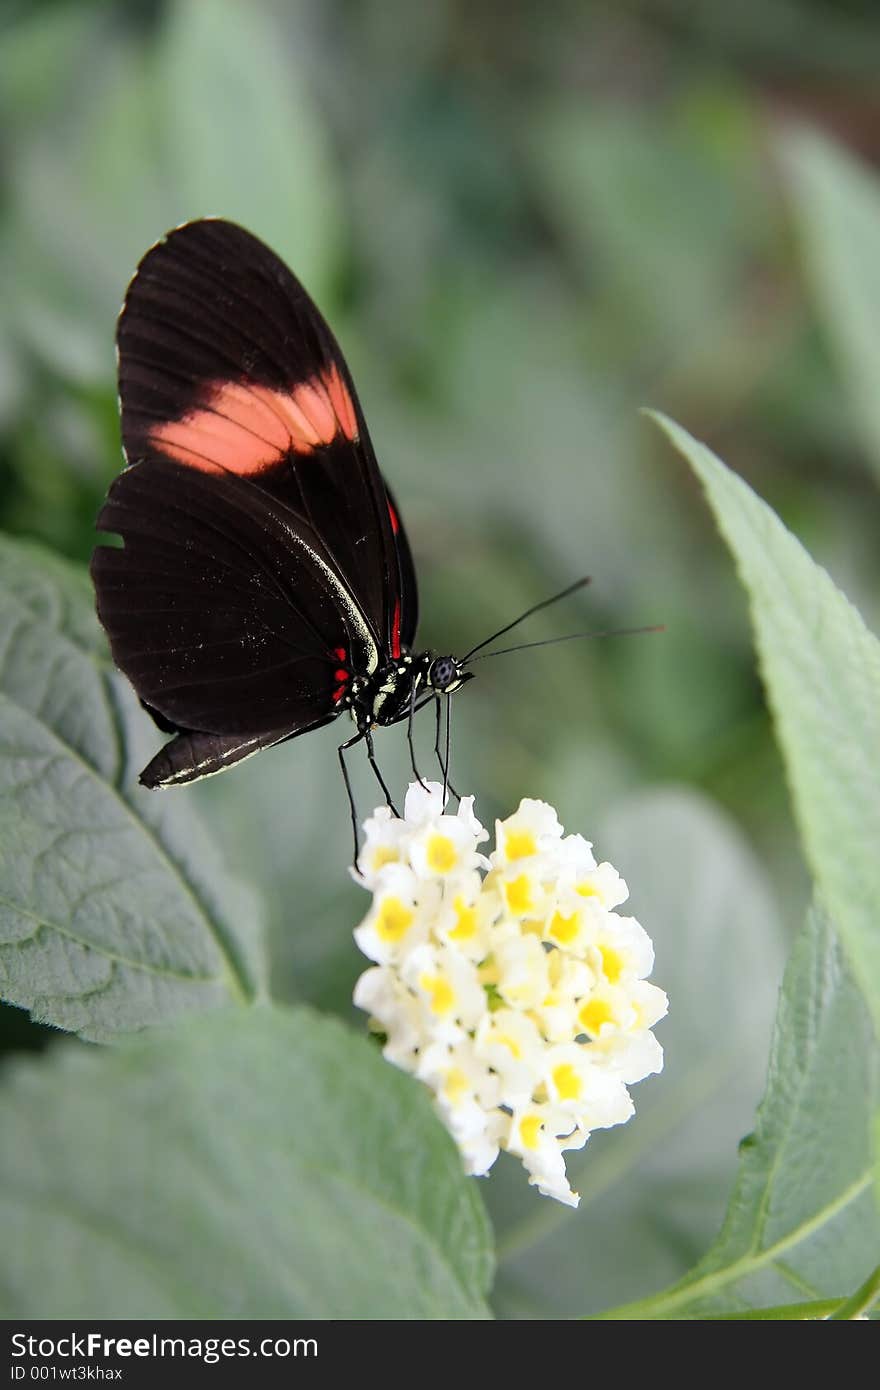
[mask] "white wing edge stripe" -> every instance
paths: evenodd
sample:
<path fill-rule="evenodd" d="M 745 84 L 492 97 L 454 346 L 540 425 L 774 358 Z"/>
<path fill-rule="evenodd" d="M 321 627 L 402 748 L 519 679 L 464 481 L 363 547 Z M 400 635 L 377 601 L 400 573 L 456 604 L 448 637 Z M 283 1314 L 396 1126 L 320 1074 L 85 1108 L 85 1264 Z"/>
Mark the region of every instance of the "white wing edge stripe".
<path fill-rule="evenodd" d="M 158 785 L 158 789 L 163 789 L 177 784 L 202 780 L 226 771 L 231 761 L 243 762 L 257 753 L 282 741 L 286 735 L 282 734 L 271 743 L 262 742 L 260 736 L 245 740 L 222 753 L 222 764 L 207 772 L 200 772 L 199 769 L 205 767 L 211 762 L 215 761 L 217 757 L 206 758 L 185 771 L 162 780 Z M 245 756 L 237 756 L 241 749 L 255 744 Z"/>
<path fill-rule="evenodd" d="M 350 593 L 338 576 L 295 531 L 285 525 L 285 529 L 293 541 L 302 549 L 307 551 L 312 561 L 325 575 L 343 608 L 348 615 L 350 630 L 358 633 L 361 638 L 368 653 L 367 668 L 366 674 L 373 674 L 378 666 L 379 650 L 361 612 Z"/>

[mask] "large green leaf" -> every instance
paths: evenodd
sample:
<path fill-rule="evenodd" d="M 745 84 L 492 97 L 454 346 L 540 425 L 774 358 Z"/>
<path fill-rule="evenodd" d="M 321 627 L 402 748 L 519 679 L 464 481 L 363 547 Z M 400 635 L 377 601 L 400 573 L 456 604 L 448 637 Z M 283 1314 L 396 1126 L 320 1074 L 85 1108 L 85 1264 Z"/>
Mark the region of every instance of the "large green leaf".
<path fill-rule="evenodd" d="M 654 940 L 657 960 L 652 977 L 670 994 L 669 1016 L 656 1028 L 666 1056 L 663 1072 L 632 1088 L 637 1113 L 625 1127 L 594 1134 L 584 1151 L 567 1156 L 573 1184 L 582 1194 L 577 1213 L 526 1190 L 522 1167 L 510 1161 L 490 1177 L 487 1197 L 498 1232 L 499 1273 L 493 1302 L 505 1316 L 553 1318 L 600 1310 L 663 1286 L 685 1273 L 705 1250 L 720 1225 L 735 1172 L 736 1144 L 752 1121 L 764 1078 L 774 1008 L 784 963 L 784 947 L 777 914 L 760 861 L 737 828 L 704 797 L 686 788 L 664 787 L 627 797 L 597 825 L 581 827 L 628 880 L 632 909 Z"/>
<path fill-rule="evenodd" d="M 174 1033 L 104 1051 L 58 1048 L 48 1061 L 15 1066 L 2 1092 L 3 1127 L 0 1136 L 0 1218 L 4 1247 L 17 1253 L 0 1277 L 0 1316 L 7 1318 L 466 1318 L 487 1316 L 484 1299 L 491 1273 L 489 1230 L 476 1182 L 464 1176 L 458 1152 L 434 1115 L 426 1091 L 387 1063 L 367 1040 L 305 1008 L 291 1013 L 261 1008 L 187 1020 Z"/>
<path fill-rule="evenodd" d="M 283 24 L 259 5 L 242 6 L 233 0 L 214 0 L 210 6 L 178 0 L 171 5 L 158 56 L 165 154 L 172 177 L 189 200 L 189 216 L 222 215 L 244 223 L 285 257 L 314 294 L 321 294 L 339 250 L 339 217 L 332 150 L 309 94 L 310 39 L 305 26 L 288 9 Z"/>
<path fill-rule="evenodd" d="M 734 554 L 741 579 L 749 593 L 761 666 L 785 759 L 806 854 L 820 894 L 835 921 L 877 1026 L 880 1031 L 880 684 L 880 645 L 854 608 L 765 503 L 705 447 L 672 422 L 658 415 L 658 422 L 701 479 L 720 528 Z"/>
<path fill-rule="evenodd" d="M 812 1301 L 844 1296 L 856 1290 L 876 1266 L 880 1244 L 880 1216 L 873 1199 L 872 1120 L 880 1094 L 880 1055 L 863 1000 L 847 969 L 830 923 L 820 911 L 814 910 L 792 953 L 779 1004 L 766 1093 L 759 1109 L 755 1131 L 743 1142 L 738 1176 L 721 1234 L 706 1256 L 684 1280 L 664 1293 L 610 1312 L 613 1317 L 711 1317 L 720 1313 L 791 1302 L 792 1293 Z"/>
<path fill-rule="evenodd" d="M 805 129 L 788 134 L 781 149 L 791 174 L 793 199 L 806 253 L 806 267 L 843 372 L 844 381 L 871 461 L 880 475 L 880 337 L 877 329 L 880 313 L 880 185 L 874 175 L 840 147 L 823 136 Z"/>
<path fill-rule="evenodd" d="M 172 1019 L 181 1012 L 246 1000 L 259 992 L 262 973 L 258 904 L 229 875 L 199 827 L 191 797 L 144 791 L 135 778 L 157 740 L 128 687 L 109 665 L 89 585 L 80 572 L 36 547 L 5 539 L 0 542 L 0 998 L 30 1009 L 35 1017 L 95 1040 Z"/>
<path fill-rule="evenodd" d="M 295 11 L 273 16 L 263 5 L 242 6 L 223 0 L 205 6 L 177 0 L 164 8 L 161 25 L 150 41 L 118 24 L 93 21 L 68 52 L 68 67 L 86 53 L 89 80 L 77 82 L 66 100 L 57 100 L 21 131 L 11 169 L 8 215 L 0 224 L 0 263 L 4 280 L 6 315 L 17 334 L 64 378 L 90 384 L 107 382 L 113 371 L 113 329 L 126 284 L 147 247 L 172 226 L 203 215 L 220 215 L 239 220 L 275 246 L 319 298 L 325 295 L 340 252 L 340 220 L 335 162 L 322 118 L 309 90 L 313 57 L 305 19 Z M 19 37 L 17 62 L 57 93 L 58 83 L 46 82 L 49 59 L 40 26 L 30 25 Z"/>

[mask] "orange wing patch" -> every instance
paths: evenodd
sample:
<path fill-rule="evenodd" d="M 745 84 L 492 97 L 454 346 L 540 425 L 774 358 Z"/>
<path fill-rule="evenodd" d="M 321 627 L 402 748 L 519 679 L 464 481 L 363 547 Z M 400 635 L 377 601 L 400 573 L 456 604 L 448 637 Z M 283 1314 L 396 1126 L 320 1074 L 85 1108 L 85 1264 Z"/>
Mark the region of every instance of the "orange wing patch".
<path fill-rule="evenodd" d="M 280 462 L 289 451 L 305 455 L 322 445 L 329 444 L 340 434 L 352 442 L 358 438 L 356 413 L 350 393 L 335 364 L 316 376 L 285 391 L 252 384 L 221 382 L 211 387 L 206 401 L 179 420 L 166 422 L 150 430 L 150 442 L 159 450 L 183 464 L 208 472 L 228 471 L 244 476 L 258 473 Z"/>

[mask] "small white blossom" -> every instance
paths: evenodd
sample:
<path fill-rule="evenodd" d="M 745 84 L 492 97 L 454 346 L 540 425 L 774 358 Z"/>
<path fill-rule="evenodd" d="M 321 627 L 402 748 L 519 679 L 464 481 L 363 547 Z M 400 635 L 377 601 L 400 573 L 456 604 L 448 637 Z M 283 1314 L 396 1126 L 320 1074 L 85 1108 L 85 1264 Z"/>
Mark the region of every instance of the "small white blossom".
<path fill-rule="evenodd" d="M 563 890 L 567 890 L 577 898 L 596 902 L 603 909 L 610 910 L 624 903 L 629 895 L 626 883 L 615 869 L 606 861 L 589 869 L 573 866 L 563 879 Z"/>
<path fill-rule="evenodd" d="M 593 941 L 597 925 L 597 911 L 595 906 L 576 898 L 552 905 L 544 920 L 542 934 L 545 940 L 565 955 L 586 959 L 589 946 Z"/>
<path fill-rule="evenodd" d="M 364 823 L 365 841 L 357 861 L 357 871 L 353 871 L 356 880 L 370 890 L 376 890 L 381 872 L 388 864 L 403 862 L 404 857 L 403 845 L 409 832 L 406 823 L 394 817 L 390 807 L 383 805 Z"/>
<path fill-rule="evenodd" d="M 492 874 L 492 884 L 501 899 L 507 915 L 512 920 L 519 922 L 539 922 L 546 914 L 552 904 L 552 897 L 548 891 L 547 865 L 538 858 L 523 862 L 513 862 Z"/>
<path fill-rule="evenodd" d="M 551 950 L 547 956 L 549 989 L 532 1012 L 537 1017 L 543 1037 L 550 1043 L 567 1041 L 578 1034 L 576 1013 L 580 1001 L 586 997 L 594 987 L 595 977 L 589 966 L 584 962 L 566 955 L 560 950 Z"/>
<path fill-rule="evenodd" d="M 573 1206 L 579 1202 L 566 1177 L 564 1152 L 584 1147 L 592 1130 L 626 1122 L 634 1111 L 627 1087 L 662 1068 L 662 1050 L 650 1030 L 666 1011 L 666 995 L 646 979 L 653 966 L 653 945 L 640 923 L 615 911 L 629 896 L 625 882 L 609 863 L 596 863 L 591 844 L 578 835 L 565 835 L 554 809 L 543 801 L 524 799 L 512 816 L 496 823 L 496 843 L 487 859 L 478 848 L 489 836 L 473 813 L 473 798 L 462 799 L 455 815 L 447 813 L 440 783 L 410 785 L 402 820 L 382 806 L 367 821 L 355 878 L 374 895 L 372 905 L 354 935 L 360 948 L 375 963 L 357 982 L 353 1001 L 370 1015 L 371 1027 L 384 1034 L 383 1056 L 427 1084 L 471 1174 L 487 1174 L 502 1147 L 520 1157 L 538 1191 Z"/>
<path fill-rule="evenodd" d="M 411 868 L 401 863 L 388 863 L 377 878 L 373 905 L 363 922 L 355 931 L 355 940 L 360 950 L 371 959 L 379 963 L 387 963 L 403 959 L 412 950 L 413 945 L 426 939 L 429 933 L 431 917 L 436 908 L 436 886 L 422 884 Z"/>
<path fill-rule="evenodd" d="M 614 985 L 643 979 L 653 970 L 654 958 L 653 945 L 649 936 L 634 918 L 620 916 L 611 911 L 590 914 L 588 959 L 599 977 Z"/>
<path fill-rule="evenodd" d="M 534 1080 L 540 1069 L 544 1043 L 539 1029 L 534 1021 L 526 1014 L 513 1009 L 500 1009 L 484 1014 L 477 1027 L 474 1042 L 474 1054 L 498 1076 L 505 1103 L 509 1105 L 530 1096 L 534 1088 Z"/>
<path fill-rule="evenodd" d="M 504 867 L 512 865 L 522 865 L 541 856 L 554 848 L 561 839 L 563 829 L 553 808 L 543 801 L 523 799 L 517 811 L 504 821 L 496 821 L 496 848 L 491 857 L 493 867 Z"/>
<path fill-rule="evenodd" d="M 500 1136 L 502 1132 L 501 1113 L 497 1108 L 501 1100 L 501 1083 L 499 1077 L 479 1058 L 471 1041 L 467 1039 L 457 1045 L 431 1044 L 422 1051 L 415 1074 L 434 1091 L 437 1107 L 465 1157 L 469 1172 L 480 1176 L 488 1172 L 498 1155 Z"/>
<path fill-rule="evenodd" d="M 484 889 L 485 881 L 476 870 L 465 874 L 445 892 L 437 913 L 434 925 L 434 933 L 437 939 L 447 943 L 472 960 L 481 962 L 485 960 L 491 950 L 494 927 L 502 911 L 498 897 Z"/>
<path fill-rule="evenodd" d="M 414 949 L 403 964 L 401 972 L 404 981 L 421 1001 L 427 1034 L 431 1039 L 452 1041 L 461 1038 L 475 1028 L 485 1009 L 485 995 L 475 964 L 449 946 L 424 943 Z"/>
<path fill-rule="evenodd" d="M 353 997 L 356 1006 L 370 1013 L 370 1024 L 374 1031 L 384 1032 L 387 1038 L 382 1052 L 387 1060 L 406 1070 L 414 1071 L 424 1040 L 424 1025 L 421 1008 L 418 1001 L 403 983 L 396 971 L 387 967 L 374 967 L 365 972 L 357 982 Z"/>
<path fill-rule="evenodd" d="M 587 1134 L 574 1125 L 570 1117 L 553 1106 L 540 1103 L 530 1103 L 513 1111 L 506 1136 L 501 1142 L 507 1150 L 520 1158 L 528 1172 L 530 1184 L 537 1186 L 540 1192 L 571 1206 L 578 1206 L 579 1195 L 570 1188 L 566 1174 L 563 1148 L 580 1148 L 586 1142 Z"/>
<path fill-rule="evenodd" d="M 633 1106 L 625 1086 L 617 1077 L 610 1075 L 592 1055 L 590 1049 L 581 1044 L 569 1042 L 545 1049 L 542 1059 L 542 1074 L 549 1099 L 561 1111 L 578 1120 L 587 1132 L 625 1122 L 633 1112 Z"/>
<path fill-rule="evenodd" d="M 474 832 L 466 821 L 458 817 L 442 815 L 425 823 L 414 834 L 408 844 L 409 861 L 416 873 L 423 877 L 453 881 L 470 870 L 485 866 L 486 860 L 476 852 Z"/>

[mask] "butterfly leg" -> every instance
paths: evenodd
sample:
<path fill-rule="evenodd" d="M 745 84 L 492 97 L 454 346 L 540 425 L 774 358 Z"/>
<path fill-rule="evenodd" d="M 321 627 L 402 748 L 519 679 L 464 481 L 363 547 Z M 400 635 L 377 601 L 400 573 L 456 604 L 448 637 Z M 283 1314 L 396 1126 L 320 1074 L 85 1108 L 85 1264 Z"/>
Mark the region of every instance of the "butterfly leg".
<path fill-rule="evenodd" d="M 451 737 L 451 706 L 450 697 L 446 697 L 447 712 L 445 746 L 445 761 L 440 748 L 441 735 L 442 697 L 438 694 L 435 698 L 435 752 L 443 777 L 443 795 L 445 804 L 447 789 L 460 803 L 461 797 L 452 784 L 448 777 L 450 759 Z"/>
<path fill-rule="evenodd" d="M 417 687 L 417 683 L 413 683 L 409 704 L 407 727 L 407 739 L 409 747 L 412 771 L 423 789 L 428 789 L 417 767 L 413 738 L 413 727 Z"/>
<path fill-rule="evenodd" d="M 400 815 L 394 804 L 389 790 L 383 778 L 375 758 L 372 734 L 370 728 L 364 728 L 363 735 L 366 741 L 368 760 L 385 797 L 386 803 L 396 818 L 400 819 Z"/>
<path fill-rule="evenodd" d="M 364 735 L 360 730 L 356 735 L 338 747 L 338 757 L 344 781 L 349 803 L 354 847 L 353 865 L 356 869 L 359 851 L 358 825 L 356 808 L 347 767 L 344 755 L 346 751 L 361 741 Z"/>

